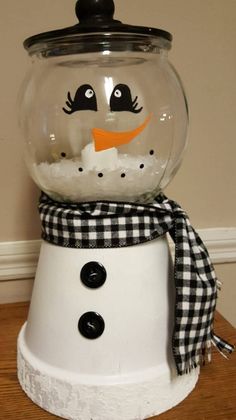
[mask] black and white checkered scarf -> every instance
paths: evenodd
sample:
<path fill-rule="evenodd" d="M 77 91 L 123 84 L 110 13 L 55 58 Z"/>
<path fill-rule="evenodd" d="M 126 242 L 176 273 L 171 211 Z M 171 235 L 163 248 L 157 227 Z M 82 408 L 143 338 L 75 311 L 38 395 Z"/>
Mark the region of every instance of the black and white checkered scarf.
<path fill-rule="evenodd" d="M 210 359 L 210 353 L 211 344 L 215 345 L 222 353 L 233 351 L 233 346 L 214 334 L 213 329 L 214 312 L 216 304 L 218 283 L 208 252 L 199 236 L 192 227 L 188 217 L 179 205 L 161 194 L 150 204 L 141 204 L 103 201 L 73 204 L 55 202 L 43 193 L 39 205 L 42 227 L 42 238 L 50 243 L 64 247 L 81 248 L 107 248 L 131 246 L 149 241 L 169 233 L 175 244 L 175 268 L 174 275 L 176 293 L 175 322 L 173 337 L 173 354 L 178 374 L 186 373 L 195 367 Z"/>

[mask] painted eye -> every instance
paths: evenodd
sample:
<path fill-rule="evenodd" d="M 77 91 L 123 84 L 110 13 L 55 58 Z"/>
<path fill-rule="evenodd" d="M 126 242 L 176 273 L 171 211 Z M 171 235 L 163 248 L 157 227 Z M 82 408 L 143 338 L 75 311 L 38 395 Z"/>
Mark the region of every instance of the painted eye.
<path fill-rule="evenodd" d="M 114 96 L 118 98 L 120 98 L 122 96 L 122 92 L 118 89 L 116 89 L 114 93 Z"/>
<path fill-rule="evenodd" d="M 90 99 L 91 98 L 94 96 L 94 91 L 91 89 L 87 89 L 85 93 L 86 98 Z"/>
<path fill-rule="evenodd" d="M 79 87 L 76 92 L 74 98 L 72 98 L 70 91 L 69 93 L 68 91 L 66 104 L 68 108 L 63 107 L 63 111 L 67 114 L 71 114 L 78 111 L 89 110 L 93 111 L 97 111 L 97 101 L 95 92 L 92 86 L 88 84 L 84 84 Z"/>
<path fill-rule="evenodd" d="M 118 84 L 114 88 L 110 98 L 110 108 L 112 112 L 127 111 L 134 113 L 138 113 L 142 111 L 143 107 L 139 108 L 138 103 L 138 99 L 137 95 L 133 100 L 132 95 L 129 86 L 124 84 Z"/>

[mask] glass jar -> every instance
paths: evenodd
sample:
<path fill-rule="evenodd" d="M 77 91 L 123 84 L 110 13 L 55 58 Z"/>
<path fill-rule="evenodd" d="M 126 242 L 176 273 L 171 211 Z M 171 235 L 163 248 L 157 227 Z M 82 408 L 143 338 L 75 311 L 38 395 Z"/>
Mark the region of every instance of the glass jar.
<path fill-rule="evenodd" d="M 168 184 L 179 167 L 186 142 L 188 119 L 187 104 L 182 84 L 175 70 L 168 60 L 168 51 L 171 46 L 171 40 L 161 34 L 153 35 L 151 31 L 144 33 L 127 30 L 128 24 L 122 30 L 114 25 L 113 30 L 78 31 L 55 36 L 55 31 L 46 37 L 33 37 L 26 41 L 26 46 L 32 61 L 32 67 L 23 84 L 20 96 L 20 124 L 24 138 L 26 163 L 32 177 L 41 190 L 55 200 L 66 202 L 81 202 L 103 200 L 141 202 L 149 202 Z"/>

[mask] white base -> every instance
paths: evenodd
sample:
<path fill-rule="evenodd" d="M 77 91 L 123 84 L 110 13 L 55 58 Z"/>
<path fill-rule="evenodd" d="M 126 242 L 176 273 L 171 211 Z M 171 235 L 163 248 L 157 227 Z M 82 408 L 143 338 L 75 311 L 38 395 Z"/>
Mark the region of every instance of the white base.
<path fill-rule="evenodd" d="M 25 341 L 25 324 L 22 328 L 18 340 L 18 378 L 23 389 L 32 401 L 44 409 L 56 415 L 66 419 L 77 420 L 142 420 L 159 414 L 173 407 L 182 401 L 194 388 L 197 382 L 199 374 L 199 369 L 195 369 L 189 374 L 181 376 L 171 375 L 169 371 L 160 376 L 160 369 L 151 369 L 134 374 L 105 377 L 103 376 L 81 375 L 66 372 L 62 369 L 54 368 L 41 361 L 30 352 Z"/>

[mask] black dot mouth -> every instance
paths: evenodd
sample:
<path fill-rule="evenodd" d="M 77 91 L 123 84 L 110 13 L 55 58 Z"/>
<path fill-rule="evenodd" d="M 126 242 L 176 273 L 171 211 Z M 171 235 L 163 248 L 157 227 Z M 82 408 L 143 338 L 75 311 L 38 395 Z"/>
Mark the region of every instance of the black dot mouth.
<path fill-rule="evenodd" d="M 137 171 L 139 167 L 140 170 L 144 170 L 146 167 L 145 163 L 140 163 L 138 167 L 137 165 Z M 120 178 L 124 179 L 124 178 L 128 177 L 127 176 L 126 172 L 120 172 Z M 102 178 L 104 177 L 104 173 L 102 172 L 97 172 L 97 176 L 98 178 Z M 81 165 L 81 167 L 78 167 L 78 172 L 83 173 L 85 171 L 85 167 L 84 169 Z M 155 154 L 155 150 L 154 149 L 150 149 L 152 150 L 149 150 L 149 155 L 152 156 Z M 61 155 L 62 158 L 66 157 L 66 153 L 64 152 L 62 152 Z M 125 171 L 124 168 L 123 170 Z"/>
<path fill-rule="evenodd" d="M 61 156 L 62 158 L 66 158 L 66 156 L 67 156 L 65 152 L 61 152 Z"/>

